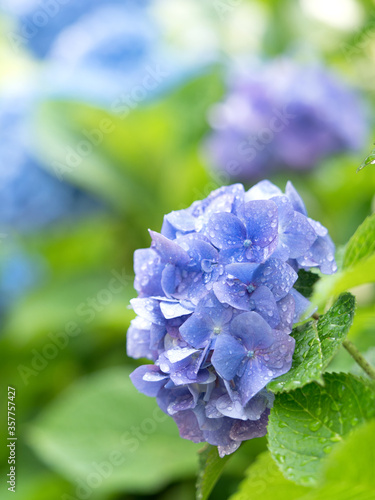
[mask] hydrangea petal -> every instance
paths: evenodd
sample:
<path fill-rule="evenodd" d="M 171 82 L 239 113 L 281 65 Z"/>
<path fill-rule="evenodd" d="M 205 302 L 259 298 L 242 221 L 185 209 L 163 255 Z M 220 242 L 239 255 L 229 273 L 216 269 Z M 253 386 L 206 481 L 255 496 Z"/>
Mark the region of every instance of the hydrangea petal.
<path fill-rule="evenodd" d="M 226 334 L 221 334 L 216 340 L 214 352 L 211 359 L 212 364 L 220 376 L 227 380 L 233 379 L 237 372 L 243 359 L 246 355 L 245 349 L 233 336 Z"/>

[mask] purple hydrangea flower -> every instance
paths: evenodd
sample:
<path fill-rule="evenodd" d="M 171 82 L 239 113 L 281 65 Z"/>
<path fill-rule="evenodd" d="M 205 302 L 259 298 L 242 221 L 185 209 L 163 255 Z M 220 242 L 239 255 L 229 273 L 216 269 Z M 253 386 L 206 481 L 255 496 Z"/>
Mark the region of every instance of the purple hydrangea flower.
<path fill-rule="evenodd" d="M 304 204 L 291 183 L 287 184 L 285 193 L 268 181 L 261 181 L 246 192 L 241 184 L 221 188 L 213 192 L 204 200 L 193 203 L 190 207 L 165 216 L 161 234 L 151 231 L 152 248 L 137 250 L 134 257 L 135 271 L 135 287 L 140 296 L 130 301 L 137 316 L 132 322 L 127 335 L 127 355 L 137 358 L 147 358 L 155 363 L 140 366 L 130 375 L 135 387 L 141 392 L 156 399 L 160 407 L 175 420 L 182 437 L 197 442 L 205 441 L 217 446 L 221 456 L 231 453 L 245 440 L 265 435 L 269 412 L 273 402 L 273 395 L 267 391 L 267 383 L 290 370 L 295 344 L 294 338 L 290 336 L 293 324 L 306 314 L 311 303 L 293 288 L 300 269 L 316 268 L 327 274 L 335 272 L 334 247 L 326 229 L 308 217 Z"/>
<path fill-rule="evenodd" d="M 205 144 L 205 149 L 210 162 L 233 179 L 245 180 L 263 177 L 269 172 L 282 169 L 303 170 L 310 169 L 327 156 L 348 151 L 359 150 L 363 145 L 369 130 L 364 104 L 355 93 L 336 77 L 320 66 L 297 65 L 287 60 L 277 60 L 272 63 L 252 66 L 248 71 L 234 75 L 227 94 L 223 101 L 213 107 L 210 113 L 210 122 L 213 129 Z"/>

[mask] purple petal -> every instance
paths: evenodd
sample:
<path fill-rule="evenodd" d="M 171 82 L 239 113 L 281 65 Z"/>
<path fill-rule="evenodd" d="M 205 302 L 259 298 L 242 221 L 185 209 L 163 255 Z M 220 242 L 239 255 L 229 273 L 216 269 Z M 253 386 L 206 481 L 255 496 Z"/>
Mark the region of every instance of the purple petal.
<path fill-rule="evenodd" d="M 221 377 L 227 380 L 233 379 L 237 372 L 243 359 L 246 355 L 246 352 L 243 346 L 233 337 L 227 334 L 222 334 L 216 339 L 215 348 L 211 360 L 213 366 Z"/>
<path fill-rule="evenodd" d="M 130 375 L 132 382 L 137 389 L 137 390 L 146 395 L 152 397 L 156 397 L 159 391 L 165 384 L 169 376 L 160 371 L 159 367 L 152 365 L 144 365 L 135 369 Z"/>
<path fill-rule="evenodd" d="M 222 250 L 237 248 L 241 247 L 246 237 L 246 229 L 240 220 L 234 215 L 230 213 L 214 213 L 211 217 L 207 226 L 206 233 L 214 246 Z"/>
<path fill-rule="evenodd" d="M 290 370 L 295 346 L 295 339 L 289 335 L 276 330 L 274 332 L 274 342 L 270 348 L 260 351 L 258 355 L 264 369 L 264 376 L 270 380 L 283 374 Z"/>
<path fill-rule="evenodd" d="M 172 416 L 178 426 L 179 432 L 181 437 L 189 440 L 195 443 L 199 443 L 205 441 L 203 433 L 199 426 L 197 418 L 195 414 L 192 410 L 181 411 Z"/>
<path fill-rule="evenodd" d="M 230 432 L 230 436 L 234 441 L 238 441 L 240 442 L 251 439 L 265 436 L 267 432 L 268 419 L 270 411 L 266 409 L 259 420 L 251 421 L 253 420 L 243 421 L 239 420 L 235 421 Z"/>

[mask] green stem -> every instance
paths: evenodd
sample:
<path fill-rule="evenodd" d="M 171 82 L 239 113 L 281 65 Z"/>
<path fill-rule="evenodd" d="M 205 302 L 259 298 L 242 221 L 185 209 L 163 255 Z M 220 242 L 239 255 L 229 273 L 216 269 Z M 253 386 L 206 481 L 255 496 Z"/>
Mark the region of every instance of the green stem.
<path fill-rule="evenodd" d="M 375 370 L 367 361 L 357 349 L 353 343 L 347 339 L 345 340 L 344 340 L 342 345 L 343 345 L 356 362 L 366 373 L 371 379 L 375 380 Z"/>

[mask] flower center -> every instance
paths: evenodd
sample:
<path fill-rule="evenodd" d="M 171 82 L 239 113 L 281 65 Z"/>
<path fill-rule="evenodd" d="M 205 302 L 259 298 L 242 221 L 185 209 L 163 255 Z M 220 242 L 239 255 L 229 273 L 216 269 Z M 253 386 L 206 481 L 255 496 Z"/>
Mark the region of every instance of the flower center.
<path fill-rule="evenodd" d="M 221 328 L 219 327 L 214 327 L 213 333 L 216 335 L 220 334 L 221 332 Z"/>
<path fill-rule="evenodd" d="M 250 293 L 254 292 L 255 288 L 256 287 L 252 284 L 249 284 L 247 287 L 247 291 Z"/>
<path fill-rule="evenodd" d="M 244 239 L 243 246 L 247 248 L 251 246 L 252 242 L 250 239 L 246 239 L 245 241 Z"/>
<path fill-rule="evenodd" d="M 254 352 L 253 350 L 249 350 L 247 353 L 247 357 L 251 359 L 252 358 L 253 358 L 255 353 Z"/>

